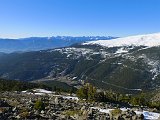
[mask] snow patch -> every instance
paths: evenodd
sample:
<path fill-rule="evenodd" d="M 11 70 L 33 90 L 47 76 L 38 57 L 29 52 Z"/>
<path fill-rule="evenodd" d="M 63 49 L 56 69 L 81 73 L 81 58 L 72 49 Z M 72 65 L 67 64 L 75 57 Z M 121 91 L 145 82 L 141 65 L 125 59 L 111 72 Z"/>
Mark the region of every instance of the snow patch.
<path fill-rule="evenodd" d="M 160 71 L 160 61 L 158 60 L 154 60 L 147 58 L 147 56 L 143 54 L 137 58 L 142 58 L 146 64 L 148 64 L 150 68 L 150 71 L 152 74 L 153 75 L 152 80 L 155 80 L 158 75 L 159 75 Z"/>
<path fill-rule="evenodd" d="M 50 94 L 54 92 L 43 89 L 35 89 L 32 91 L 39 93 L 43 93 Z"/>
<path fill-rule="evenodd" d="M 133 111 L 137 114 L 143 114 L 144 115 L 144 119 L 147 120 L 159 120 L 160 114 L 160 113 L 151 112 L 147 111 L 141 111 L 143 112 L 139 111 Z M 100 111 L 101 112 L 109 114 L 110 112 L 111 111 L 115 109 L 102 109 L 98 107 L 91 107 L 92 109 L 96 109 Z M 126 111 L 131 108 L 119 108 L 123 111 Z"/>
<path fill-rule="evenodd" d="M 121 48 L 117 50 L 116 53 L 116 54 L 127 53 L 129 51 L 124 49 L 125 48 Z"/>
<path fill-rule="evenodd" d="M 160 114 L 160 113 L 151 112 L 147 111 L 141 111 L 143 112 L 139 111 L 135 111 L 136 114 L 143 114 L 144 115 L 144 119 L 149 120 L 159 120 Z"/>
<path fill-rule="evenodd" d="M 74 100 L 79 100 L 79 98 L 78 97 L 66 96 L 61 96 L 65 99 L 69 99 Z"/>

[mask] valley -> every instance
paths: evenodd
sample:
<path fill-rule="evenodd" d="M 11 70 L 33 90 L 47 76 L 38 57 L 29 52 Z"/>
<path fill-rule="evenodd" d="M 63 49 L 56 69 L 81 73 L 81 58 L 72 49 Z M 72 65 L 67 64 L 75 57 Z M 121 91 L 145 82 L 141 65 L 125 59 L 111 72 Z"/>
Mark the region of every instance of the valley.
<path fill-rule="evenodd" d="M 159 95 L 160 91 L 160 42 L 153 43 L 153 41 L 150 42 L 151 39 L 160 39 L 160 34 L 149 35 L 123 38 L 119 38 L 111 40 L 99 40 L 86 42 L 63 47 L 44 50 L 26 52 L 0 53 L 0 78 L 2 78 L 0 89 L 2 91 L 1 98 L 10 104 L 13 102 L 6 100 L 7 96 L 13 98 L 12 94 L 21 97 L 25 100 L 24 96 L 33 100 L 24 107 L 32 105 L 32 108 L 25 108 L 27 109 L 25 118 L 29 117 L 37 117 L 47 119 L 54 117 L 54 119 L 80 119 L 79 116 L 87 117 L 91 119 L 94 118 L 101 119 L 97 116 L 104 117 L 109 117 L 107 119 L 111 118 L 109 110 L 114 110 L 115 108 L 126 113 L 122 114 L 118 114 L 119 117 L 126 117 L 127 114 L 131 114 L 132 119 L 137 119 L 141 120 L 147 114 L 152 115 L 146 117 L 152 117 L 158 119 L 160 110 L 159 112 L 160 99 Z M 52 112 L 56 109 L 57 112 L 52 115 L 47 111 L 47 108 L 40 112 L 33 109 L 33 102 L 39 99 L 46 103 L 48 100 L 47 106 L 49 111 L 52 110 Z M 83 104 L 64 99 L 63 96 L 74 97 L 83 101 Z M 49 90 L 54 94 L 38 93 L 34 92 L 34 89 L 44 89 Z M 7 111 L 15 114 L 11 116 L 15 118 L 23 117 L 19 112 Z M 54 103 L 49 103 L 55 100 L 53 99 L 60 99 L 59 107 Z M 85 105 L 90 107 L 85 109 L 86 113 L 79 111 Z M 74 105 L 77 106 L 75 111 L 79 112 L 74 114 L 73 110 Z M 136 40 L 144 40 L 144 42 L 137 44 Z M 61 111 L 67 106 L 66 113 Z M 93 90 L 91 93 L 86 93 L 86 90 Z M 134 37 L 135 43 L 131 44 L 130 43 Z M 23 93 L 24 90 L 31 91 L 31 93 L 29 92 Z M 114 41 L 119 41 L 120 44 L 114 43 Z M 43 101 L 44 99 L 43 95 L 45 95 L 46 101 Z M 23 100 L 19 100 L 20 106 Z M 115 46 L 110 46 L 111 42 Z M 75 115 L 77 116 L 70 115 L 70 112 Z M 105 108 L 106 105 L 111 107 Z M 92 88 L 84 88 L 89 86 Z M 90 114 L 90 109 L 93 113 Z M 121 118 L 114 118 L 118 120 Z M 130 112 L 134 110 L 134 112 Z"/>
<path fill-rule="evenodd" d="M 0 0 L 0 120 L 160 120 L 160 21 L 160 0 Z"/>
<path fill-rule="evenodd" d="M 91 83 L 96 86 L 103 89 L 108 89 L 117 90 L 121 92 L 128 93 L 135 91 L 147 91 L 159 89 L 160 85 L 159 75 L 160 73 L 160 66 L 159 55 L 160 47 L 154 45 L 149 47 L 144 45 L 130 46 L 131 45 L 109 47 L 97 44 L 93 44 L 90 42 L 81 44 L 73 45 L 69 47 L 59 48 L 29 52 L 22 53 L 18 53 L 2 54 L 0 58 L 0 78 L 11 79 L 26 81 L 42 80 L 54 80 L 54 79 L 70 84 L 71 82 L 80 83 L 82 81 Z M 65 80 L 61 80 L 61 78 L 69 78 Z M 150 41 L 150 35 L 148 35 Z M 109 41 L 104 41 L 105 42 L 111 42 Z M 98 40 L 94 43 L 99 42 Z"/>

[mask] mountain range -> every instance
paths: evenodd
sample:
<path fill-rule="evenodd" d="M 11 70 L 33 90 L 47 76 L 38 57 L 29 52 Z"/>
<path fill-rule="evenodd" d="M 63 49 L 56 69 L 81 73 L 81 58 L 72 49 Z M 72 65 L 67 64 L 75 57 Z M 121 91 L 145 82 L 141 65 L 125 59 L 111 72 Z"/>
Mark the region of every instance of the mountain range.
<path fill-rule="evenodd" d="M 51 49 L 60 47 L 64 47 L 69 46 L 73 44 L 80 43 L 85 42 L 83 41 L 97 40 L 104 39 L 102 40 L 108 39 L 106 40 L 112 39 L 117 37 L 105 36 L 88 36 L 79 37 L 63 36 L 59 36 L 55 37 L 32 37 L 28 38 L 12 39 L 0 39 L 0 52 L 10 53 L 13 52 L 18 52 L 35 51 L 47 49 Z"/>
<path fill-rule="evenodd" d="M 103 40 L 89 41 L 65 47 L 52 49 L 35 51 L 19 53 L 1 54 L 0 57 L 0 77 L 7 79 L 13 79 L 27 81 L 32 81 L 42 79 L 48 79 L 60 78 L 66 76 L 70 78 L 74 81 L 82 82 L 83 81 L 91 83 L 96 86 L 103 89 L 111 89 L 115 91 L 124 92 L 126 93 L 142 91 L 151 91 L 156 90 L 160 88 L 160 32 L 155 34 L 141 35 L 128 37 L 124 38 L 119 38 L 111 40 Z"/>

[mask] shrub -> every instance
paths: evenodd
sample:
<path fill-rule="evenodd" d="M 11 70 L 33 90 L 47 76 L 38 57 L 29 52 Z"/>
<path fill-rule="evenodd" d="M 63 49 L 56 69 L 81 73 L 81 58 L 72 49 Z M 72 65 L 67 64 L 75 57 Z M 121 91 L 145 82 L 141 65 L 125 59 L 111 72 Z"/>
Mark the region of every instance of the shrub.
<path fill-rule="evenodd" d="M 35 103 L 34 108 L 37 110 L 44 110 L 45 109 L 45 105 L 44 104 L 41 100 L 37 100 Z"/>
<path fill-rule="evenodd" d="M 29 112 L 23 112 L 18 115 L 22 117 L 22 118 L 26 118 L 30 115 Z"/>
<path fill-rule="evenodd" d="M 111 111 L 111 114 L 114 116 L 118 115 L 122 113 L 122 110 L 118 109 L 115 109 Z"/>
<path fill-rule="evenodd" d="M 77 91 L 77 96 L 82 99 L 90 100 L 94 100 L 95 98 L 96 92 L 96 88 L 91 85 L 91 84 L 88 83 L 86 84 L 81 88 Z"/>

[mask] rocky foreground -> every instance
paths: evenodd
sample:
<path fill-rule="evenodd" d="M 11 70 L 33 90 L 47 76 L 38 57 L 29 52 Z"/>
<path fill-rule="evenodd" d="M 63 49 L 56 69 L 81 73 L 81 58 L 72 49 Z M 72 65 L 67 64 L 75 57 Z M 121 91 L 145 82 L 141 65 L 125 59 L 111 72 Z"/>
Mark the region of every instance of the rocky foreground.
<path fill-rule="evenodd" d="M 92 102 L 88 102 L 84 100 L 80 100 L 76 97 L 73 97 L 65 95 L 56 95 L 53 92 L 44 90 L 34 90 L 36 91 L 29 92 L 25 91 L 21 92 L 6 92 L 0 93 L 0 120 L 20 119 L 20 120 L 24 119 L 49 120 L 47 119 L 54 120 L 138 120 L 149 119 L 156 120 L 160 119 L 160 114 L 153 112 L 154 111 L 158 112 L 157 111 L 153 109 L 153 110 L 145 108 L 137 108 L 139 107 L 131 108 L 121 108 L 124 106 L 120 106 L 116 104 L 108 103 Z"/>

